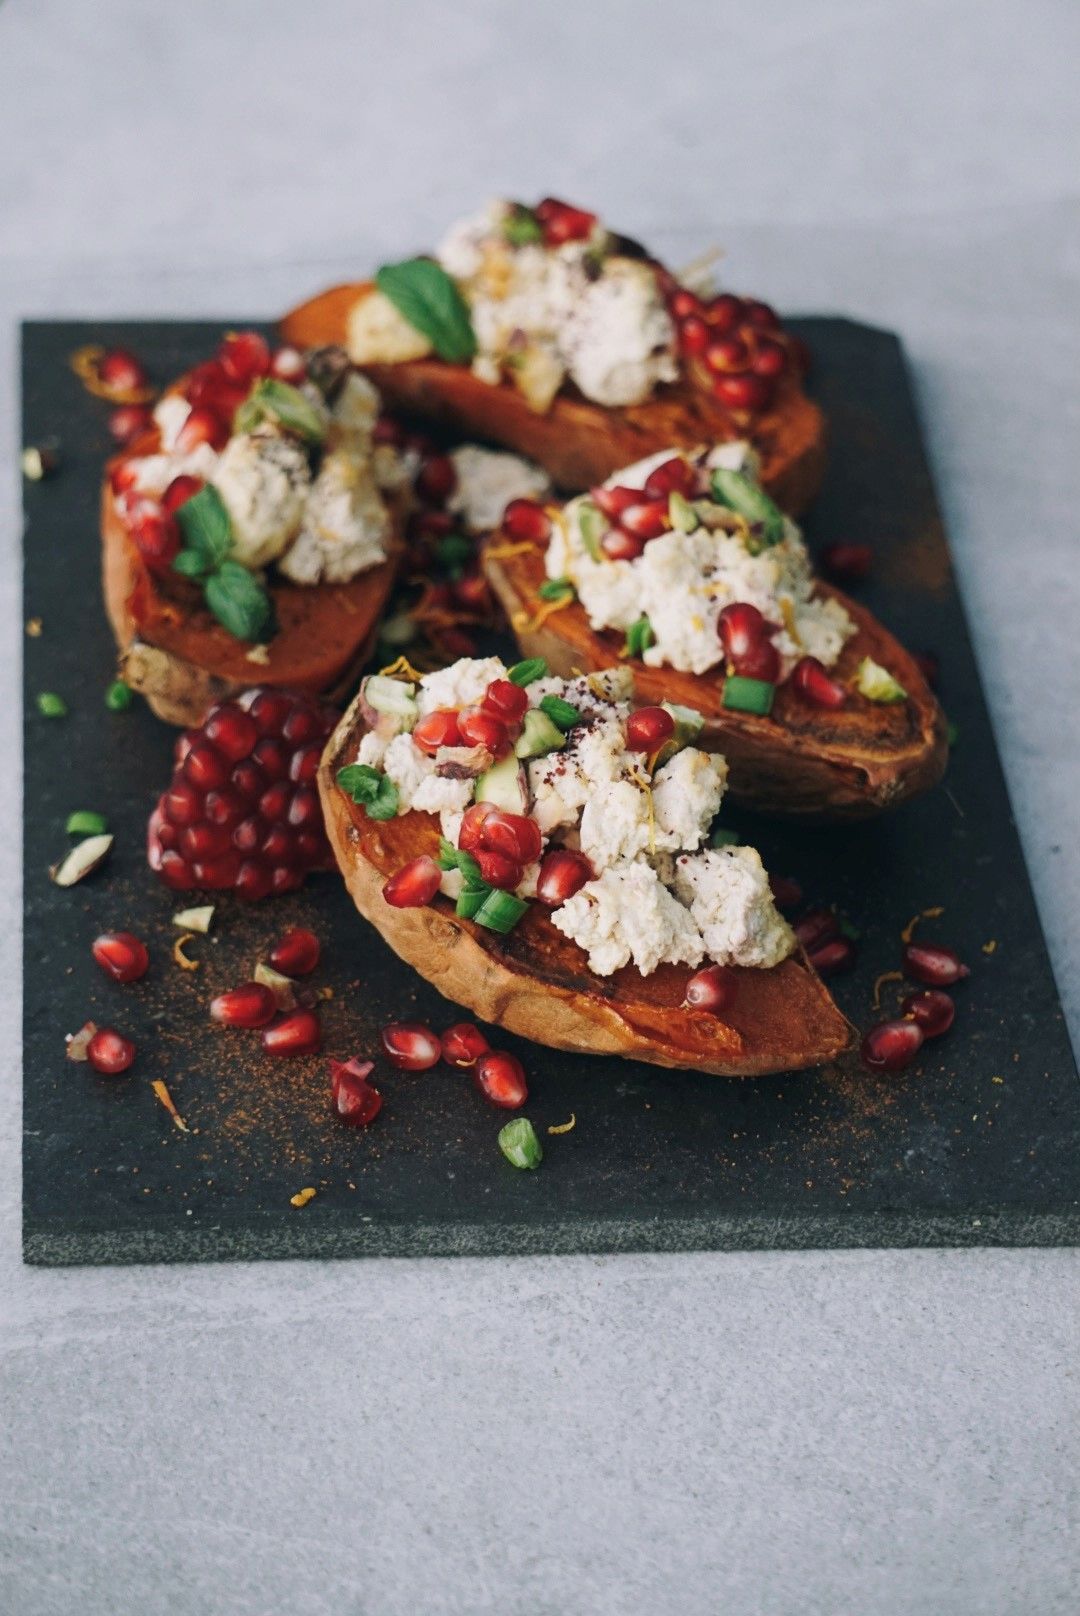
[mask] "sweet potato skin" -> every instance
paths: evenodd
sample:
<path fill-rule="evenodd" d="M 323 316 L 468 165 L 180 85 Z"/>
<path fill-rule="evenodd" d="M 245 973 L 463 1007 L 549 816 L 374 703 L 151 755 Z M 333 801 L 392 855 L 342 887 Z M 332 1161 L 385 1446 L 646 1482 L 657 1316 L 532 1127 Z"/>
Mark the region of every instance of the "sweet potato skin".
<path fill-rule="evenodd" d="M 538 462 L 561 489 L 576 493 L 607 478 L 617 470 L 667 446 L 689 448 L 749 435 L 762 456 L 762 482 L 781 506 L 795 516 L 806 508 L 819 490 L 825 466 L 826 440 L 824 416 L 793 375 L 783 379 L 771 409 L 743 422 L 697 387 L 681 383 L 661 388 L 655 397 L 640 405 L 613 410 L 591 403 L 571 389 L 564 389 L 545 414 L 535 413 L 511 384 L 494 386 L 474 378 L 468 368 L 426 359 L 391 365 L 362 365 L 391 410 L 451 428 L 457 435 L 492 441 Z M 337 286 L 290 311 L 279 324 L 284 340 L 298 347 L 345 342 L 348 314 L 353 304 L 373 290 L 370 281 Z"/>
<path fill-rule="evenodd" d="M 583 951 L 560 935 L 536 905 L 509 937 L 502 938 L 455 915 L 452 903 L 440 897 L 425 908 L 397 909 L 386 904 L 381 891 L 387 877 L 412 857 L 438 851 L 438 820 L 415 812 L 387 822 L 374 822 L 336 786 L 337 769 L 355 758 L 365 725 L 356 702 L 328 742 L 318 779 L 328 834 L 346 885 L 357 907 L 401 957 L 449 998 L 482 1018 L 542 1044 L 583 1053 L 619 1055 L 666 1067 L 694 1069 L 732 1078 L 807 1068 L 833 1060 L 849 1046 L 854 1033 L 803 956 L 790 958 L 771 971 L 738 969 L 739 993 L 727 1021 L 681 1007 L 688 969 L 665 965 L 646 979 L 630 966 L 605 979 L 589 973 Z"/>

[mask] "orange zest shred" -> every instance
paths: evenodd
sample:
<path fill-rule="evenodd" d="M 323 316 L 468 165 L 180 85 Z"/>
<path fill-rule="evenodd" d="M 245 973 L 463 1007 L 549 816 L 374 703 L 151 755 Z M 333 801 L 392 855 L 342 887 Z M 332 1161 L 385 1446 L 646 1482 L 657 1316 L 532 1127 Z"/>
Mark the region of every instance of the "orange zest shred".
<path fill-rule="evenodd" d="M 573 1129 L 576 1125 L 576 1114 L 572 1113 L 568 1122 L 558 1125 L 550 1125 L 547 1130 L 549 1135 L 559 1135 L 567 1133 Z"/>
<path fill-rule="evenodd" d="M 992 939 L 981 945 L 981 951 L 986 955 L 992 955 L 997 949 L 997 939 Z"/>
<path fill-rule="evenodd" d="M 316 1196 L 317 1192 L 315 1188 L 309 1186 L 302 1189 L 294 1195 L 290 1197 L 290 1204 L 296 1208 L 301 1208 L 307 1205 Z"/>
<path fill-rule="evenodd" d="M 100 345 L 87 345 L 77 350 L 70 356 L 69 363 L 72 370 L 92 395 L 116 404 L 139 404 L 148 402 L 156 396 L 156 390 L 151 387 L 119 388 L 105 383 L 101 378 L 100 367 L 105 351 Z"/>
<path fill-rule="evenodd" d="M 889 982 L 903 982 L 903 975 L 897 969 L 880 974 L 874 983 L 873 994 L 873 1009 L 878 1010 L 881 1006 L 881 991 L 884 985 Z"/>
<path fill-rule="evenodd" d="M 152 1080 L 151 1087 L 156 1097 L 168 1113 L 175 1127 L 186 1133 L 190 1132 L 188 1126 L 176 1107 L 166 1084 L 162 1079 Z"/>
<path fill-rule="evenodd" d="M 936 919 L 944 913 L 944 906 L 935 906 L 925 909 L 914 916 L 901 933 L 901 939 L 904 944 L 911 944 L 916 928 L 923 919 Z"/>
<path fill-rule="evenodd" d="M 564 609 L 574 601 L 576 596 L 569 592 L 564 596 L 549 602 L 543 602 L 532 615 L 524 608 L 512 613 L 511 623 L 514 628 L 523 631 L 531 631 L 536 629 L 555 613 Z"/>
<path fill-rule="evenodd" d="M 781 613 L 786 631 L 799 649 L 804 649 L 804 643 L 798 630 L 797 622 L 793 604 L 789 597 L 783 596 L 779 601 Z"/>
<path fill-rule="evenodd" d="M 175 963 L 183 970 L 191 972 L 200 969 L 200 961 L 188 957 L 184 952 L 184 945 L 194 940 L 194 933 L 187 932 L 180 935 L 175 941 L 172 948 L 172 956 Z"/>
<path fill-rule="evenodd" d="M 510 558 L 514 556 L 535 551 L 536 547 L 531 541 L 519 541 L 515 542 L 507 540 L 503 542 L 487 546 L 485 552 L 486 558 L 498 560 Z"/>
<path fill-rule="evenodd" d="M 402 677 L 413 682 L 418 682 L 423 676 L 409 661 L 402 653 L 391 663 L 379 670 L 380 676 L 393 678 Z"/>

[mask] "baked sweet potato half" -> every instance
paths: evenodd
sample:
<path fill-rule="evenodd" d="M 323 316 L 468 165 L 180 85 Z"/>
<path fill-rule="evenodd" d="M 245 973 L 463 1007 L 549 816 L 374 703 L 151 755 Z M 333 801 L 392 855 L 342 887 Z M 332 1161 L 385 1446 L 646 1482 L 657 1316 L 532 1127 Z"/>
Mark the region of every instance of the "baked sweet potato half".
<path fill-rule="evenodd" d="M 741 1077 L 812 1067 L 833 1059 L 851 1044 L 852 1030 L 799 950 L 769 969 L 731 966 L 737 989 L 733 1004 L 720 1016 L 686 1007 L 687 967 L 663 963 L 646 976 L 631 964 L 602 977 L 591 970 L 584 950 L 554 927 L 547 911 L 537 902 L 510 933 L 504 936 L 456 913 L 454 901 L 439 894 L 421 907 L 393 907 L 382 894 L 386 882 L 412 860 L 441 853 L 439 816 L 411 809 L 386 819 L 371 818 L 337 780 L 341 770 L 356 759 L 369 726 L 361 696 L 346 714 L 328 744 L 318 776 L 328 837 L 355 905 L 397 953 L 447 997 L 482 1018 L 542 1044 L 583 1053 L 614 1054 L 659 1065 Z"/>
<path fill-rule="evenodd" d="M 592 626 L 585 607 L 569 587 L 560 601 L 547 559 L 550 529 L 564 519 L 556 509 L 546 523 L 527 511 L 488 539 L 482 556 L 485 573 L 512 625 L 523 656 L 542 656 L 555 673 L 610 667 L 627 660 L 633 669 L 637 699 L 643 703 L 669 702 L 695 708 L 706 720 L 698 746 L 722 752 L 730 764 L 730 796 L 747 806 L 776 815 L 814 819 L 859 819 L 896 806 L 936 784 L 948 762 L 945 718 L 916 661 L 869 611 L 825 582 L 810 580 L 807 609 L 819 613 L 823 603 L 835 602 L 847 635 L 827 671 L 819 664 L 803 688 L 798 639 L 788 645 L 786 677 L 779 678 L 779 659 L 768 645 L 771 710 L 764 713 L 730 708 L 727 675 L 741 670 L 738 660 L 726 662 L 715 609 L 704 630 L 716 639 L 716 667 L 693 673 L 669 664 L 651 665 L 629 651 L 626 632 Z M 883 699 L 870 699 L 859 690 L 866 667 L 897 687 Z M 799 547 L 805 578 L 808 566 L 796 530 L 787 524 L 787 544 Z M 674 606 L 688 617 L 700 607 L 675 593 Z M 819 705 L 813 698 L 819 686 L 835 705 Z M 777 620 L 782 605 L 790 620 L 790 602 L 773 602 Z M 538 535 L 531 541 L 520 534 L 532 524 Z M 659 542 L 672 543 L 677 536 L 669 532 L 650 542 Z"/>

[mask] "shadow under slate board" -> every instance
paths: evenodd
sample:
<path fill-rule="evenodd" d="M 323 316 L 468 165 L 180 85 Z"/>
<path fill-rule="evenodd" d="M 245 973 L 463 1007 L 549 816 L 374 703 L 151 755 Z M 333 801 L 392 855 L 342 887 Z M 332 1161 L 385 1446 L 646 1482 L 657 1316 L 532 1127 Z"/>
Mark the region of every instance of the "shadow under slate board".
<path fill-rule="evenodd" d="M 26 639 L 24 1251 L 28 1262 L 48 1264 L 289 1257 L 1074 1242 L 1080 1235 L 1080 1090 L 954 582 L 899 343 L 890 334 L 830 318 L 794 322 L 816 354 L 814 386 L 831 418 L 831 470 L 808 529 L 813 543 L 840 536 L 872 540 L 878 560 L 861 597 L 912 647 L 940 655 L 942 698 L 960 734 L 944 786 L 888 818 L 855 827 L 798 830 L 730 815 L 761 847 L 769 868 L 801 880 L 809 901 L 836 902 L 862 932 L 857 971 L 834 982 L 837 1001 L 859 1026 L 870 1021 L 874 979 L 898 964 L 900 930 L 915 913 L 941 904 L 941 920 L 923 923 L 972 963 L 953 1029 L 906 1072 L 885 1077 L 862 1070 L 856 1056 L 810 1074 L 735 1081 L 557 1052 L 498 1035 L 523 1058 L 532 1083 L 528 1110 L 546 1149 L 538 1172 L 515 1172 L 496 1148 L 502 1121 L 460 1073 L 376 1071 L 384 1112 L 368 1131 L 347 1130 L 330 1118 L 325 1058 L 266 1063 L 254 1035 L 220 1033 L 206 1019 L 209 995 L 244 978 L 284 926 L 305 922 L 324 939 L 325 1041 L 329 1053 L 376 1052 L 380 1025 L 404 1017 L 446 1026 L 460 1014 L 406 968 L 357 915 L 337 879 L 325 875 L 291 898 L 249 909 L 221 903 L 213 934 L 189 946 L 201 969 L 182 973 L 169 959 L 176 899 L 148 874 L 143 855 L 146 815 L 170 771 L 173 734 L 141 706 L 113 715 L 102 702 L 114 655 L 99 596 L 97 507 L 108 408 L 83 392 L 67 359 L 84 342 L 121 343 L 139 353 L 162 384 L 213 349 L 223 326 L 191 323 L 35 323 L 24 328 L 25 443 L 59 439 L 64 463 L 57 477 L 26 488 L 26 615 L 42 619 L 41 636 Z M 61 891 L 46 873 L 65 847 L 65 818 L 78 807 L 104 811 L 117 838 L 110 864 L 83 884 Z M 132 1073 L 109 1081 L 64 1060 L 64 1037 L 90 1018 L 128 1030 L 140 1047 Z M 130 928 L 149 942 L 154 965 L 141 984 L 109 984 L 89 957 L 92 936 L 105 928 Z M 34 696 L 58 690 L 71 707 L 66 721 L 39 717 Z M 154 1094 L 151 1081 L 163 1078 L 190 1131 L 180 1132 Z M 289 1199 L 306 1186 L 318 1193 L 300 1210 Z M 575 1114 L 572 1132 L 546 1133 Z M 886 1010 L 903 990 L 886 986 Z"/>

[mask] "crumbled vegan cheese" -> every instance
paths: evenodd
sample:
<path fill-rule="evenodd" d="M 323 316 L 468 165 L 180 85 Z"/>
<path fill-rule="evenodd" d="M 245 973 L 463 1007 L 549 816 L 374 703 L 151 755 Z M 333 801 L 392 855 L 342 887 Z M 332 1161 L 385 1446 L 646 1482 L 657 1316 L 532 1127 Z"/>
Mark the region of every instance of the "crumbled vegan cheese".
<path fill-rule="evenodd" d="M 462 516 L 465 527 L 472 533 L 488 532 L 499 525 L 507 504 L 517 498 L 544 499 L 551 493 L 551 481 L 540 468 L 520 456 L 467 444 L 450 451 L 456 475 L 456 487 L 447 502 L 449 510 Z"/>
<path fill-rule="evenodd" d="M 426 675 L 420 682 L 417 693 L 417 702 L 422 716 L 439 709 L 458 708 L 479 703 L 492 680 L 505 677 L 507 667 L 499 657 L 476 659 L 465 657 L 445 668 Z"/>
<path fill-rule="evenodd" d="M 390 740 L 383 755 L 381 767 L 399 791 L 399 812 L 415 810 L 437 813 L 445 809 L 455 812 L 463 811 L 472 797 L 474 782 L 470 779 L 460 781 L 443 778 L 435 773 L 435 761 L 414 745 L 410 734 L 402 733 Z"/>
<path fill-rule="evenodd" d="M 561 332 L 561 347 L 572 379 L 586 397 L 609 408 L 637 403 L 651 395 L 658 384 L 675 380 L 679 370 L 674 348 L 674 327 L 663 301 L 653 266 L 633 259 L 611 258 L 597 280 L 588 284 L 574 303 Z"/>
<path fill-rule="evenodd" d="M 232 529 L 233 548 L 231 558 L 252 569 L 262 568 L 280 557 L 298 532 L 311 482 L 307 456 L 300 443 L 271 431 L 235 434 L 223 450 L 211 479 L 228 511 Z"/>
<path fill-rule="evenodd" d="M 369 460 L 339 449 L 325 454 L 304 509 L 302 523 L 296 539 L 280 560 L 280 570 L 296 583 L 310 584 L 322 582 L 344 582 L 385 559 L 391 520 L 376 486 Z"/>
<path fill-rule="evenodd" d="M 654 846 L 657 851 L 695 850 L 701 846 L 718 811 L 727 783 L 728 769 L 727 760 L 716 754 L 708 754 L 694 747 L 686 747 L 679 751 L 655 775 L 652 788 L 652 803 L 654 822 Z"/>
<path fill-rule="evenodd" d="M 551 915 L 553 926 L 588 952 L 590 969 L 603 977 L 632 962 L 643 975 L 648 975 L 664 962 L 698 965 L 703 956 L 702 940 L 687 910 L 674 898 L 644 859 L 606 869 Z"/>
<path fill-rule="evenodd" d="M 732 846 L 682 856 L 676 860 L 675 896 L 688 905 L 690 914 L 700 931 L 706 953 L 719 964 L 731 963 L 768 968 L 790 955 L 794 945 L 793 932 L 776 908 L 760 855 L 754 847 Z"/>

